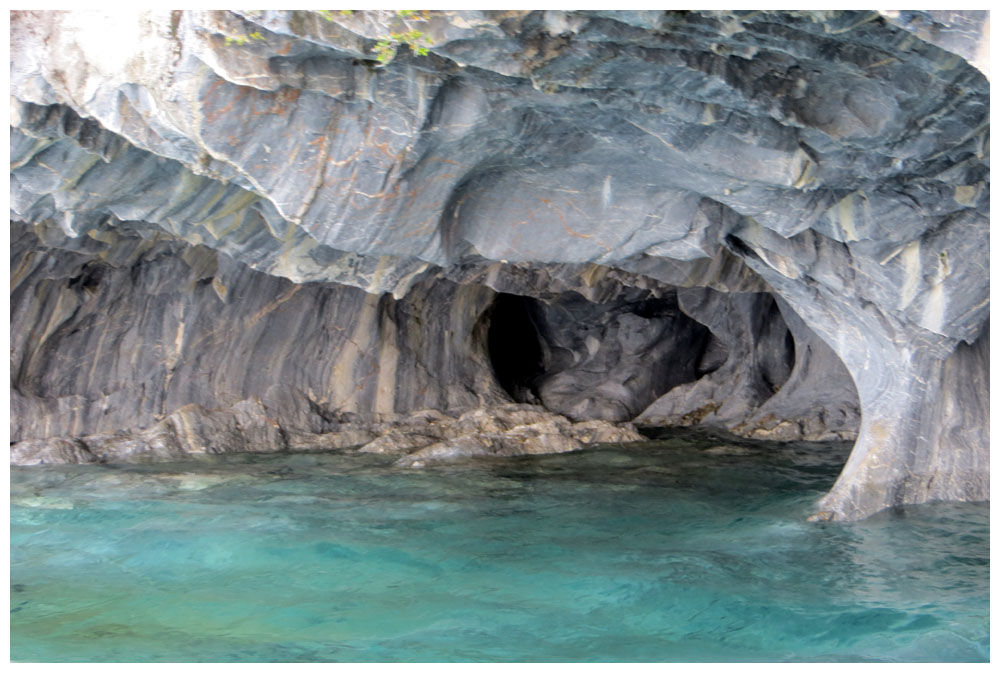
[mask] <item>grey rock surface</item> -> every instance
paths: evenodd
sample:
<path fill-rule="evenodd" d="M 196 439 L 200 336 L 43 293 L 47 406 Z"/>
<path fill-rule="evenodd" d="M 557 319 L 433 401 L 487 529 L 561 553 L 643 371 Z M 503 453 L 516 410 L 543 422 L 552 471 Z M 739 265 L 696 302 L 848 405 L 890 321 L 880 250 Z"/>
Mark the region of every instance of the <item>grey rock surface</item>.
<path fill-rule="evenodd" d="M 989 88 L 980 60 L 989 18 L 977 12 L 757 11 L 444 11 L 403 18 L 391 11 L 136 11 L 13 12 L 11 17 L 12 461 L 25 462 L 212 450 L 308 449 L 388 436 L 381 426 L 426 408 L 451 415 L 510 402 L 536 402 L 577 422 L 633 420 L 640 424 L 706 424 L 755 438 L 858 438 L 843 475 L 820 505 L 820 518 L 856 519 L 899 503 L 988 498 Z M 400 44 L 388 64 L 376 59 L 375 42 L 407 28 L 420 28 L 428 54 Z M 406 425 L 383 443 L 387 451 L 437 436 Z M 519 446 L 560 448 L 527 433 Z"/>
<path fill-rule="evenodd" d="M 301 452 L 355 449 L 362 453 L 399 455 L 395 465 L 409 467 L 487 456 L 502 457 L 575 451 L 587 444 L 638 442 L 645 439 L 632 424 L 593 420 L 578 423 L 533 405 L 509 404 L 475 408 L 456 417 L 427 409 L 381 422 L 339 422 L 328 432 L 287 431 L 269 415 L 267 409 L 258 398 L 243 400 L 226 409 L 207 409 L 196 404 L 187 404 L 154 425 L 137 431 L 24 440 L 11 444 L 11 463 L 19 465 L 170 462 L 205 454 L 296 451 Z"/>

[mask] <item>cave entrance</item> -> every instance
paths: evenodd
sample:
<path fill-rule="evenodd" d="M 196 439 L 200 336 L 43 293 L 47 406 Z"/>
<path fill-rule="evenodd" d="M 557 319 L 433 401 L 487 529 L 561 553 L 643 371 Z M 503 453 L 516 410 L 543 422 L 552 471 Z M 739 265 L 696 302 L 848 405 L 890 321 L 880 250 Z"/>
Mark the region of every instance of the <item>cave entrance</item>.
<path fill-rule="evenodd" d="M 852 379 L 838 356 L 793 310 L 769 292 L 725 292 L 705 287 L 648 289 L 621 287 L 600 293 L 606 303 L 592 302 L 578 292 L 547 293 L 538 298 L 499 293 L 482 322 L 495 379 L 514 402 L 539 404 L 574 421 L 634 421 L 648 437 L 658 437 L 669 428 L 690 427 L 761 441 L 834 441 L 855 439 L 860 417 L 858 398 Z"/>
<path fill-rule="evenodd" d="M 620 296 L 608 303 L 594 303 L 574 291 L 548 297 L 544 300 L 500 293 L 494 302 L 488 330 L 488 353 L 497 380 L 510 397 L 517 402 L 537 403 L 574 420 L 630 421 L 656 399 L 674 387 L 697 379 L 720 367 L 728 357 L 727 350 L 706 327 L 679 310 L 675 291 L 656 298 L 648 291 L 625 287 Z"/>
<path fill-rule="evenodd" d="M 544 357 L 538 329 L 532 316 L 537 299 L 502 293 L 497 296 L 492 309 L 487 339 L 489 359 L 498 383 L 514 401 L 525 403 L 538 403 L 537 384 L 544 372 Z"/>

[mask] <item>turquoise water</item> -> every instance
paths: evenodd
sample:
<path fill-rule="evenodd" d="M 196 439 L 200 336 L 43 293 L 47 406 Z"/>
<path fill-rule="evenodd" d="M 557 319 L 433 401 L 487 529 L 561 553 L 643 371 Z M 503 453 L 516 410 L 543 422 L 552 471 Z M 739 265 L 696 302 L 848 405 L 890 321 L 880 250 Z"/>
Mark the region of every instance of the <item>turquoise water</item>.
<path fill-rule="evenodd" d="M 989 524 L 986 504 L 942 504 L 911 507 L 851 525 L 806 523 L 811 505 L 832 483 L 848 451 L 844 445 L 736 445 L 677 436 L 628 448 L 606 447 L 575 454 L 506 459 L 416 470 L 392 469 L 384 456 L 354 454 L 227 456 L 169 465 L 12 468 L 11 547 L 11 658 L 16 661 L 983 661 L 989 660 Z"/>

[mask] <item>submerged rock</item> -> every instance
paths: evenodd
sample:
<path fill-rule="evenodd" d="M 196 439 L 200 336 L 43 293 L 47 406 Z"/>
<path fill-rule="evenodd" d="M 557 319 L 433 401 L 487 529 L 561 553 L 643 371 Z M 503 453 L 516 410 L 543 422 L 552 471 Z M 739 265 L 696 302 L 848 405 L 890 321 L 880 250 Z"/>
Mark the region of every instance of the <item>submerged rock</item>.
<path fill-rule="evenodd" d="M 499 434 L 467 435 L 453 439 L 435 443 L 403 457 L 395 462 L 395 466 L 418 468 L 431 464 L 480 457 L 502 457 L 570 452 L 582 449 L 581 443 L 569 437 L 544 429 L 531 429 L 525 428 Z"/>
<path fill-rule="evenodd" d="M 37 465 L 100 462 L 99 457 L 93 454 L 84 442 L 78 439 L 68 438 L 46 438 L 17 442 L 11 446 L 10 463 L 18 465 Z"/>
<path fill-rule="evenodd" d="M 441 11 L 402 16 L 392 11 L 13 12 L 11 24 L 11 461 L 102 460 L 218 451 L 303 450 L 369 445 L 372 452 L 501 453 L 611 438 L 619 431 L 564 423 L 633 421 L 640 426 L 696 425 L 770 439 L 856 438 L 855 450 L 821 508 L 832 519 L 855 519 L 904 502 L 988 499 L 989 87 L 980 53 L 989 19 L 983 12 L 765 11 Z M 392 424 L 421 409 L 453 417 L 514 401 L 568 417 L 531 436 L 528 409 Z M 409 26 L 427 36 L 426 44 L 392 44 Z"/>

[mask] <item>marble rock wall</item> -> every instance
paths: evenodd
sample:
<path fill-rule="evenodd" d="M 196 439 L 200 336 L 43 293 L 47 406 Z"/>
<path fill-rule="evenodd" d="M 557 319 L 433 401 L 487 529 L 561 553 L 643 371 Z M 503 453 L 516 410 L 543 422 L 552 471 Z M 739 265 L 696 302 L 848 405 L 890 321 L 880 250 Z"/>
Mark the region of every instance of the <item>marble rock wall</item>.
<path fill-rule="evenodd" d="M 450 413 L 514 401 L 536 403 L 575 420 L 717 427 L 748 436 L 780 438 L 857 438 L 851 458 L 816 516 L 852 520 L 900 503 L 988 498 L 989 82 L 982 55 L 989 28 L 985 12 L 763 11 L 438 11 L 405 15 L 392 11 L 135 11 L 18 11 L 11 18 L 12 440 L 60 438 L 65 456 L 80 456 L 74 437 L 147 428 L 192 403 L 202 409 L 235 409 L 290 432 L 324 433 L 351 413 L 375 423 L 424 408 Z M 424 36 L 380 61 L 376 43 L 410 28 Z"/>

